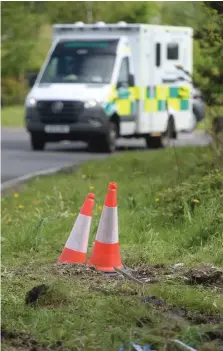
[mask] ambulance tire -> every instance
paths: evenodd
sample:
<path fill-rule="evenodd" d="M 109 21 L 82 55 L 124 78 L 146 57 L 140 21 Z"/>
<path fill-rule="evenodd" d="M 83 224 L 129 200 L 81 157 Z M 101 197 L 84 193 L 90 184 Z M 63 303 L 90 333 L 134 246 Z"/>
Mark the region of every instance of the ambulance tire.
<path fill-rule="evenodd" d="M 162 138 L 160 136 L 154 137 L 153 137 L 149 135 L 147 137 L 146 135 L 145 141 L 146 139 L 146 144 L 148 149 L 155 149 L 162 148 Z"/>
<path fill-rule="evenodd" d="M 169 146 L 171 142 L 171 139 L 176 139 L 177 135 L 176 135 L 174 119 L 171 115 L 170 118 L 169 118 L 166 132 L 164 133 L 161 139 L 162 147 L 164 147 L 164 148 Z"/>
<path fill-rule="evenodd" d="M 116 123 L 112 122 L 110 122 L 108 130 L 106 134 L 102 136 L 99 136 L 97 140 L 95 139 L 89 140 L 88 145 L 89 151 L 91 152 L 108 153 L 112 153 L 116 151 L 116 143 L 118 135 L 118 129 Z"/>
<path fill-rule="evenodd" d="M 168 123 L 166 132 L 161 136 L 158 136 L 154 137 L 150 135 L 148 135 L 146 136 L 146 140 L 147 148 L 152 149 L 164 148 L 169 146 L 171 141 L 171 139 L 176 139 L 177 135 L 175 129 L 174 117 L 170 116 Z"/>
<path fill-rule="evenodd" d="M 99 152 L 99 148 L 98 141 L 93 139 L 91 140 L 89 140 L 88 143 L 88 148 L 89 152 L 93 153 L 98 152 Z"/>
<path fill-rule="evenodd" d="M 100 144 L 100 151 L 104 153 L 114 153 L 116 150 L 116 144 L 118 136 L 118 129 L 117 124 L 111 121 L 109 124 L 109 128 L 107 134 L 102 137 Z"/>
<path fill-rule="evenodd" d="M 39 133 L 31 133 L 30 137 L 31 141 L 31 144 L 32 150 L 37 151 L 43 151 L 45 146 L 45 140 L 43 136 Z"/>

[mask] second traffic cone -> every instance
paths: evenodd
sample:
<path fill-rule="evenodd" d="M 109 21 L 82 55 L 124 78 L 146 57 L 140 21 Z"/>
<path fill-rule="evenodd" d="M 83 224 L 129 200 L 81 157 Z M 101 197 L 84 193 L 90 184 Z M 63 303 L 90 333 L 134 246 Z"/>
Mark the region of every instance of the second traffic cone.
<path fill-rule="evenodd" d="M 94 199 L 95 195 L 90 192 L 87 196 L 83 206 L 75 222 L 69 237 L 66 243 L 61 255 L 58 260 L 58 263 L 86 263 L 86 256 L 89 236 L 92 217 L 92 213 L 94 205 Z"/>
<path fill-rule="evenodd" d="M 116 183 L 109 183 L 108 189 L 99 225 L 91 256 L 88 262 L 89 265 L 95 266 L 97 270 L 105 272 L 115 272 L 114 266 L 120 269 L 124 268 L 121 262 L 120 250 L 118 234 L 118 223 L 117 200 L 117 188 Z"/>

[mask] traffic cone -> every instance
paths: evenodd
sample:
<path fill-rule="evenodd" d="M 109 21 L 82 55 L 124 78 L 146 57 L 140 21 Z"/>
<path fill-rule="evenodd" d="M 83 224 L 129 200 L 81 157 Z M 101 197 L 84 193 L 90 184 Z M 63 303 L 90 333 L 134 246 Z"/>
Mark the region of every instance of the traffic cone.
<path fill-rule="evenodd" d="M 110 273 L 110 272 L 115 272 L 114 266 L 120 269 L 124 268 L 121 262 L 119 242 L 118 233 L 118 223 L 117 200 L 117 188 L 116 183 L 109 183 L 108 189 L 98 229 L 91 256 L 88 262 L 89 265 L 95 266 L 97 270 Z"/>
<path fill-rule="evenodd" d="M 86 263 L 86 256 L 89 236 L 90 232 L 90 228 L 92 219 L 92 213 L 94 205 L 94 199 L 95 195 L 93 193 L 89 193 L 86 198 L 83 206 L 75 222 L 69 237 L 66 243 L 61 255 L 58 260 L 58 263 Z"/>

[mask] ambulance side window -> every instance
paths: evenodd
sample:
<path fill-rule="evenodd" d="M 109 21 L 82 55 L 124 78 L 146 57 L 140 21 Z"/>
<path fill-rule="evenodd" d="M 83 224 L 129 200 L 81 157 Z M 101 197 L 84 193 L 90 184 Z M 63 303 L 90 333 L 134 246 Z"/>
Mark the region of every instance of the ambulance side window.
<path fill-rule="evenodd" d="M 128 85 L 129 77 L 129 61 L 128 57 L 125 57 L 122 61 L 120 68 L 119 74 L 118 81 L 117 85 L 119 86 Z"/>
<path fill-rule="evenodd" d="M 161 63 L 161 45 L 160 43 L 156 43 L 156 66 L 159 67 L 160 67 Z"/>
<path fill-rule="evenodd" d="M 167 59 L 170 60 L 177 60 L 179 57 L 179 47 L 177 43 L 169 43 L 167 46 Z"/>

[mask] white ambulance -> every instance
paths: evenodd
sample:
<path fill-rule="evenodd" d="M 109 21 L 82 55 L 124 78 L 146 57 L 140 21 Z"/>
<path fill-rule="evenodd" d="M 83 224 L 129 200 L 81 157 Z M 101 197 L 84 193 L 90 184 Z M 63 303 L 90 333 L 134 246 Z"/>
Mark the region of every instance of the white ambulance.
<path fill-rule="evenodd" d="M 192 86 L 188 78 L 192 73 L 192 43 L 193 29 L 186 27 L 178 27 L 138 24 L 129 24 L 122 22 L 115 24 L 107 24 L 100 22 L 90 25 L 79 22 L 75 24 L 58 24 L 53 26 L 53 43 L 47 58 L 37 77 L 32 78 L 29 84 L 32 88 L 25 101 L 26 127 L 31 137 L 31 145 L 34 150 L 43 150 L 45 143 L 54 141 L 71 140 L 87 141 L 90 150 L 101 152 L 114 152 L 116 147 L 116 141 L 118 137 L 135 138 L 145 138 L 148 148 L 159 148 L 170 138 L 176 138 L 179 131 L 193 129 L 196 123 L 192 110 L 191 90 Z"/>

